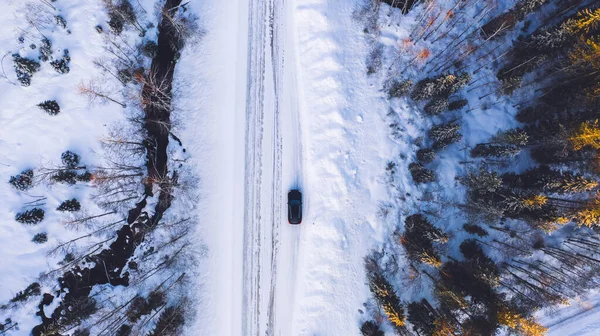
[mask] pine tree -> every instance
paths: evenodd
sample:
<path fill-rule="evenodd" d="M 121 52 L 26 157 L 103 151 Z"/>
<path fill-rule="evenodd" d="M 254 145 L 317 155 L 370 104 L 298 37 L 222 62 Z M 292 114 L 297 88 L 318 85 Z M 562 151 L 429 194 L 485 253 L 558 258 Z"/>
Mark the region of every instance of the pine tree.
<path fill-rule="evenodd" d="M 390 98 L 399 98 L 405 95 L 409 92 L 411 87 L 413 83 L 411 80 L 403 80 L 401 81 L 393 81 L 389 89 L 388 94 Z"/>
<path fill-rule="evenodd" d="M 41 244 L 47 242 L 48 238 L 47 237 L 47 233 L 43 232 L 44 233 L 39 233 L 35 234 L 33 238 L 32 237 L 32 242 L 39 244 Z"/>
<path fill-rule="evenodd" d="M 10 177 L 9 182 L 14 188 L 18 190 L 23 191 L 27 190 L 33 187 L 33 180 L 34 174 L 33 170 L 29 169 L 22 171 L 20 174 L 13 176 Z"/>
<path fill-rule="evenodd" d="M 578 225 L 582 226 L 586 226 L 590 227 L 600 225 L 600 199 L 596 199 L 589 202 L 580 210 L 575 213 L 574 218 Z"/>
<path fill-rule="evenodd" d="M 587 146 L 589 146 L 595 149 L 600 149 L 600 125 L 597 120 L 593 121 L 587 121 L 580 124 L 579 128 L 577 128 L 569 138 L 575 150 L 580 150 Z"/>
<path fill-rule="evenodd" d="M 60 59 L 55 60 L 51 62 L 50 61 L 50 65 L 59 73 L 62 74 L 66 74 L 70 72 L 70 69 L 69 64 L 71 60 L 68 49 L 64 49 L 63 57 Z"/>
<path fill-rule="evenodd" d="M 474 234 L 479 236 L 482 237 L 488 236 L 488 232 L 480 226 L 466 223 L 466 224 L 463 225 L 463 229 L 467 232 L 471 234 Z"/>
<path fill-rule="evenodd" d="M 478 144 L 473 148 L 471 149 L 470 154 L 473 157 L 494 158 L 507 157 L 511 157 L 517 155 L 521 150 L 520 148 L 510 145 L 488 144 Z"/>
<path fill-rule="evenodd" d="M 66 151 L 61 154 L 61 160 L 64 166 L 68 168 L 73 169 L 78 167 L 80 162 L 80 158 L 79 155 L 71 151 Z"/>
<path fill-rule="evenodd" d="M 548 199 L 546 196 L 542 195 L 533 195 L 522 199 L 522 203 L 525 208 L 534 209 L 538 209 L 542 208 L 542 206 L 546 204 Z"/>
<path fill-rule="evenodd" d="M 408 167 L 412 177 L 416 184 L 417 183 L 427 183 L 432 182 L 436 179 L 435 174 L 432 170 L 427 169 L 420 164 L 412 162 Z"/>
<path fill-rule="evenodd" d="M 79 201 L 74 198 L 70 200 L 66 200 L 60 204 L 57 208 L 58 211 L 65 212 L 75 212 L 80 210 L 81 209 L 81 205 Z"/>
<path fill-rule="evenodd" d="M 570 61 L 574 64 L 581 64 L 579 63 L 587 64 L 591 66 L 595 69 L 600 69 L 600 39 L 592 37 L 587 39 L 583 38 L 582 43 L 571 52 L 569 54 Z"/>
<path fill-rule="evenodd" d="M 68 170 L 61 170 L 57 172 L 50 176 L 50 179 L 55 182 L 60 183 L 75 184 L 76 182 L 77 175 L 75 172 Z"/>
<path fill-rule="evenodd" d="M 468 104 L 468 100 L 464 99 L 458 99 L 460 100 L 456 100 L 449 102 L 448 106 L 448 110 L 452 111 L 457 110 L 462 108 Z"/>
<path fill-rule="evenodd" d="M 12 54 L 13 62 L 16 74 L 18 79 L 22 86 L 29 86 L 31 83 L 31 79 L 34 73 L 38 71 L 40 67 L 40 63 L 30 59 L 21 57 L 19 54 Z"/>
<path fill-rule="evenodd" d="M 44 218 L 44 210 L 40 208 L 34 208 L 32 209 L 17 213 L 15 217 L 15 220 L 21 223 L 26 224 L 34 225 L 40 223 Z"/>
<path fill-rule="evenodd" d="M 497 316 L 497 320 L 500 325 L 504 325 L 513 330 L 516 331 L 525 336 L 540 336 L 545 335 L 547 329 L 536 322 L 531 318 L 525 318 L 518 313 L 506 307 L 503 307 L 498 311 Z"/>
<path fill-rule="evenodd" d="M 451 144 L 459 141 L 462 139 L 462 135 L 460 133 L 460 124 L 452 122 L 447 124 L 437 125 L 431 128 L 428 133 L 429 137 L 434 141 L 433 148 L 439 150 L 445 148 Z"/>
<path fill-rule="evenodd" d="M 60 107 L 56 100 L 47 100 L 43 102 L 36 105 L 41 109 L 45 111 L 50 115 L 56 115 L 60 113 Z"/>
<path fill-rule="evenodd" d="M 175 336 L 180 335 L 180 330 L 185 321 L 183 312 L 181 307 L 168 307 L 164 309 L 156 323 L 155 328 L 150 332 L 149 336 Z"/>
<path fill-rule="evenodd" d="M 404 310 L 397 295 L 392 286 L 382 275 L 377 273 L 372 275 L 371 274 L 369 287 L 376 300 L 380 305 L 391 324 L 397 329 L 404 327 L 405 323 L 405 319 Z"/>
<path fill-rule="evenodd" d="M 584 9 L 578 13 L 577 18 L 568 22 L 568 25 L 572 27 L 576 32 L 583 32 L 588 33 L 600 25 L 600 7 L 593 10 L 589 9 Z"/>
<path fill-rule="evenodd" d="M 430 101 L 424 106 L 424 111 L 427 115 L 431 116 L 440 114 L 448 109 L 449 103 L 447 98 L 445 97 L 436 97 L 438 98 L 434 98 Z"/>
<path fill-rule="evenodd" d="M 29 297 L 33 296 L 37 296 L 41 294 L 41 288 L 39 283 L 35 282 L 29 285 L 25 290 L 17 292 L 17 294 L 9 301 L 13 303 L 18 302 L 22 302 L 26 301 Z"/>
<path fill-rule="evenodd" d="M 424 298 L 421 302 L 412 302 L 408 304 L 407 309 L 407 320 L 412 326 L 414 331 L 422 335 L 431 335 L 435 328 L 435 321 L 438 314 Z"/>
<path fill-rule="evenodd" d="M 375 321 L 369 320 L 371 321 L 366 321 L 362 324 L 360 329 L 363 336 L 385 336 L 384 332 L 380 330 L 380 328 L 379 324 Z"/>
<path fill-rule="evenodd" d="M 436 153 L 433 149 L 429 148 L 425 148 L 423 149 L 419 149 L 416 153 L 417 160 L 421 163 L 426 164 L 432 162 L 436 157 Z"/>

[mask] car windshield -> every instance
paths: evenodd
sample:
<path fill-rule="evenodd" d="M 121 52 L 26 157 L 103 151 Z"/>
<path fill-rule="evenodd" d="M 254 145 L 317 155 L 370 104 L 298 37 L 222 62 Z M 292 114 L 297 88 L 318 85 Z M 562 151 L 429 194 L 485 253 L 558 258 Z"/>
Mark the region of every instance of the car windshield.
<path fill-rule="evenodd" d="M 301 203 L 300 200 L 290 200 L 289 203 L 291 205 L 299 205 Z"/>

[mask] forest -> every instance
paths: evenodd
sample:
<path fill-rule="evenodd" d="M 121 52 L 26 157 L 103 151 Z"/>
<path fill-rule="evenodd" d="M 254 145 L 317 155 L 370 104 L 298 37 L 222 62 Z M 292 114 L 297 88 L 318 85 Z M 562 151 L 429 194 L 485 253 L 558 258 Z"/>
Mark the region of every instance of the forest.
<path fill-rule="evenodd" d="M 364 259 L 373 299 L 365 304 L 369 312 L 360 328 L 364 336 L 380 335 L 392 331 L 400 335 L 495 335 L 499 333 L 530 336 L 544 335 L 548 329 L 537 320 L 540 313 L 568 305 L 597 287 L 600 273 L 600 196 L 598 186 L 600 179 L 600 122 L 600 7 L 597 1 L 573 0 L 522 0 L 501 2 L 484 0 L 426 0 L 415 2 L 372 0 L 365 3 L 359 14 L 366 38 L 373 45 L 366 71 L 380 86 L 390 103 L 390 137 L 403 137 L 396 106 L 401 103 L 412 107 L 427 126 L 413 142 L 413 152 L 391 160 L 386 170 L 389 175 L 391 203 L 382 214 L 393 226 L 383 247 L 374 251 Z M 410 210 L 401 208 L 407 198 L 400 183 L 395 182 L 400 167 L 406 167 L 420 193 Z M 407 22 L 413 23 L 405 33 L 396 28 Z M 396 34 L 396 43 L 385 42 L 391 33 Z"/>

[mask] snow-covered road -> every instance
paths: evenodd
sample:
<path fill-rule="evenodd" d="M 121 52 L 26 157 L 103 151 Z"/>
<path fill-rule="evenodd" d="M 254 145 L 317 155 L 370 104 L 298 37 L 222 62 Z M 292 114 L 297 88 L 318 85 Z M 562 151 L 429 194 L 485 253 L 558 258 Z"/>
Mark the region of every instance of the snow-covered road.
<path fill-rule="evenodd" d="M 286 225 L 286 215 L 285 198 L 289 189 L 293 187 L 302 188 L 302 152 L 296 88 L 295 59 L 292 48 L 294 35 L 291 29 L 291 6 L 289 1 L 251 0 L 249 5 L 248 66 L 246 110 L 246 135 L 244 239 L 243 288 L 243 335 L 285 335 L 290 333 L 291 322 L 294 293 L 295 274 L 300 228 Z"/>
<path fill-rule="evenodd" d="M 381 120 L 386 111 L 380 92 L 366 81 L 364 61 L 368 52 L 360 26 L 350 18 L 357 2 L 342 0 L 242 0 L 230 2 L 209 0 L 196 10 L 205 20 L 207 34 L 197 50 L 187 50 L 181 65 L 201 70 L 199 77 L 193 71 L 181 74 L 201 96 L 190 97 L 189 105 L 198 106 L 198 111 L 191 111 L 189 125 L 195 125 L 186 137 L 202 183 L 199 237 L 206 242 L 208 254 L 200 268 L 198 321 L 188 335 L 358 335 L 359 309 L 368 295 L 368 289 L 364 284 L 363 258 L 374 241 L 370 238 L 382 229 L 375 217 L 378 203 L 388 195 L 377 180 L 391 153 L 386 124 Z M 293 188 L 302 189 L 304 202 L 303 223 L 297 226 L 287 224 L 287 191 Z"/>

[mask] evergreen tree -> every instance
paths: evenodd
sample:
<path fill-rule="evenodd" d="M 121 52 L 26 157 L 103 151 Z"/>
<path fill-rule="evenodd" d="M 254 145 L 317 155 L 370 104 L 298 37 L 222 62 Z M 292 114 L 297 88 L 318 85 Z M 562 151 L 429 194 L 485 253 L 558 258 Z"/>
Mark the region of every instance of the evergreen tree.
<path fill-rule="evenodd" d="M 79 201 L 74 198 L 70 200 L 66 200 L 60 204 L 57 208 L 58 211 L 65 212 L 75 212 L 80 210 L 81 209 L 81 205 Z"/>
<path fill-rule="evenodd" d="M 70 69 L 69 64 L 71 60 L 68 49 L 64 49 L 63 53 L 63 57 L 60 59 L 55 60 L 51 62 L 50 63 L 50 64 L 57 72 L 61 74 L 65 74 L 70 72 Z"/>
<path fill-rule="evenodd" d="M 462 135 L 460 133 L 460 124 L 452 122 L 447 124 L 437 125 L 431 128 L 428 133 L 429 137 L 434 141 L 433 149 L 439 150 L 445 148 L 451 144 L 459 141 L 462 139 Z"/>
<path fill-rule="evenodd" d="M 18 190 L 23 191 L 27 190 L 33 187 L 33 180 L 34 174 L 33 170 L 29 169 L 22 171 L 20 174 L 13 176 L 10 177 L 9 182 L 14 188 Z"/>
<path fill-rule="evenodd" d="M 41 41 L 41 45 L 39 48 L 39 59 L 44 62 L 48 61 L 52 56 L 51 56 L 53 52 L 52 49 L 52 44 L 50 40 L 44 37 Z"/>
<path fill-rule="evenodd" d="M 516 155 L 522 150 L 519 148 L 514 146 L 508 145 L 486 144 L 478 144 L 473 148 L 471 149 L 470 154 L 473 157 L 493 158 L 506 157 L 511 157 Z"/>
<path fill-rule="evenodd" d="M 379 324 L 375 321 L 369 320 L 371 321 L 366 321 L 362 324 L 360 329 L 363 336 L 385 336 L 384 332 L 380 330 L 380 328 Z"/>
<path fill-rule="evenodd" d="M 397 80 L 393 81 L 389 89 L 388 94 L 390 98 L 398 98 L 402 97 L 408 93 L 413 83 L 411 80 L 409 80 L 395 81 Z"/>
<path fill-rule="evenodd" d="M 32 296 L 39 296 L 41 293 L 41 288 L 39 283 L 35 282 L 31 284 L 30 284 L 25 290 L 17 292 L 17 294 L 9 301 L 13 303 L 19 302 L 23 302 L 30 298 Z"/>
<path fill-rule="evenodd" d="M 150 332 L 149 336 L 176 336 L 180 335 L 180 330 L 183 325 L 185 321 L 183 312 L 180 307 L 168 307 L 164 309 L 156 323 L 155 328 Z"/>
<path fill-rule="evenodd" d="M 66 151 L 61 154 L 61 159 L 64 166 L 68 168 L 73 169 L 78 167 L 80 162 L 80 158 L 79 155 L 71 151 Z"/>
<path fill-rule="evenodd" d="M 431 116 L 440 114 L 448 109 L 449 103 L 448 104 L 448 99 L 445 97 L 436 97 L 438 98 L 434 98 L 430 101 L 424 106 L 424 111 L 427 115 Z"/>
<path fill-rule="evenodd" d="M 392 286 L 383 276 L 378 273 L 370 275 L 370 279 L 369 287 L 376 300 L 380 305 L 391 324 L 398 330 L 402 330 L 405 324 L 405 317 L 404 310 L 397 295 Z"/>
<path fill-rule="evenodd" d="M 44 212 L 45 211 L 40 208 L 34 208 L 32 209 L 17 213 L 15 217 L 15 220 L 19 222 L 24 224 L 28 224 L 32 225 L 40 223 L 44 218 Z"/>
<path fill-rule="evenodd" d="M 432 162 L 436 157 L 436 153 L 433 149 L 429 148 L 425 148 L 423 149 L 419 149 L 416 153 L 417 160 L 421 163 L 426 164 Z"/>
<path fill-rule="evenodd" d="M 68 170 L 59 170 L 59 171 L 50 176 L 50 179 L 55 182 L 59 183 L 74 184 L 76 183 L 77 174 L 75 172 Z"/>
<path fill-rule="evenodd" d="M 22 86 L 29 86 L 31 83 L 31 79 L 34 73 L 38 71 L 40 67 L 40 63 L 30 59 L 21 57 L 19 54 L 12 54 L 13 62 L 17 77 Z"/>
<path fill-rule="evenodd" d="M 35 234 L 33 238 L 32 237 L 32 242 L 39 244 L 43 244 L 43 243 L 47 242 L 48 238 L 47 237 L 47 233 L 43 232 L 44 233 L 39 233 Z"/>
<path fill-rule="evenodd" d="M 428 169 L 424 168 L 421 164 L 412 162 L 409 166 L 409 170 L 413 179 L 416 183 L 424 183 L 433 182 L 435 179 L 435 175 L 433 171 Z"/>
<path fill-rule="evenodd" d="M 488 232 L 480 226 L 466 223 L 466 224 L 463 225 L 463 229 L 467 232 L 471 234 L 474 234 L 479 236 L 482 237 L 488 236 Z"/>
<path fill-rule="evenodd" d="M 468 100 L 464 99 L 458 99 L 460 100 L 456 100 L 449 102 L 448 106 L 448 110 L 452 111 L 461 109 L 462 108 L 468 104 Z"/>
<path fill-rule="evenodd" d="M 594 121 L 589 121 L 581 123 L 579 127 L 569 136 L 569 140 L 570 140 L 575 150 L 580 150 L 587 146 L 596 149 L 600 149 L 600 125 L 597 119 Z"/>
<path fill-rule="evenodd" d="M 43 102 L 38 104 L 37 106 L 41 109 L 45 111 L 50 115 L 56 115 L 60 113 L 60 107 L 58 103 L 54 100 L 47 100 Z"/>
<path fill-rule="evenodd" d="M 434 331 L 435 327 L 435 321 L 437 317 L 437 313 L 425 299 L 420 302 L 412 302 L 408 304 L 407 309 L 408 314 L 407 321 L 410 322 L 413 327 L 413 330 L 420 335 L 432 335 Z"/>

